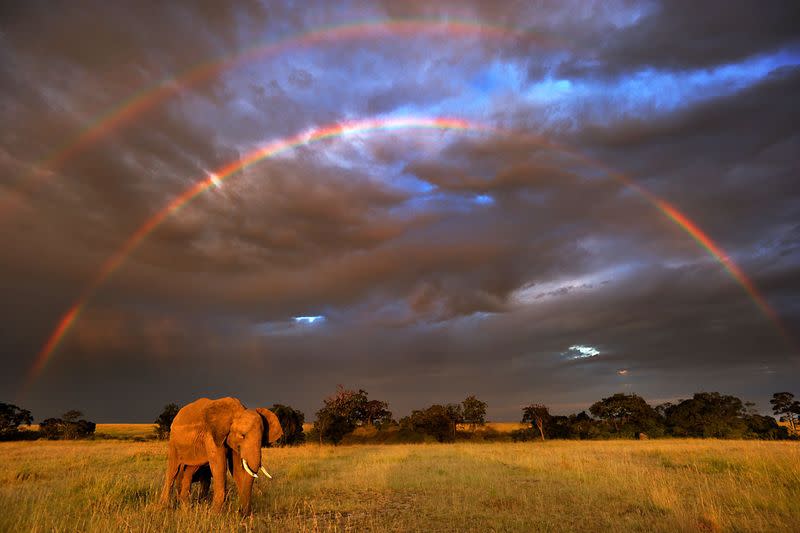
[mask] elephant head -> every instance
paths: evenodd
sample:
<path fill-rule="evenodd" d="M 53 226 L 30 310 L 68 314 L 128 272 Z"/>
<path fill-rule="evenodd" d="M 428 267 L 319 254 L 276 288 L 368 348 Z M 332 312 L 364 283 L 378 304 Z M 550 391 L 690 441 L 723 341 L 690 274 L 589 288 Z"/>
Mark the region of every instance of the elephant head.
<path fill-rule="evenodd" d="M 278 440 L 283 432 L 276 415 L 267 409 L 246 409 L 238 399 L 225 398 L 217 400 L 200 399 L 182 408 L 176 416 L 172 425 L 169 444 L 169 464 L 161 501 L 167 504 L 172 482 L 184 469 L 195 470 L 208 462 L 214 483 L 213 508 L 218 511 L 222 509 L 225 493 L 225 473 L 229 460 L 232 475 L 237 486 L 243 514 L 249 514 L 252 483 L 258 476 L 259 470 L 270 477 L 262 465 L 261 448 L 264 442 L 272 443 Z M 191 476 L 181 476 L 181 499 L 188 499 L 188 487 L 191 482 Z"/>
<path fill-rule="evenodd" d="M 265 432 L 261 416 L 258 412 L 252 409 L 236 409 L 227 404 L 217 404 L 207 410 L 205 416 L 208 427 L 212 434 L 215 444 L 227 447 L 238 461 L 234 461 L 233 468 L 240 467 L 250 476 L 256 478 L 257 472 L 261 466 L 261 447 Z"/>

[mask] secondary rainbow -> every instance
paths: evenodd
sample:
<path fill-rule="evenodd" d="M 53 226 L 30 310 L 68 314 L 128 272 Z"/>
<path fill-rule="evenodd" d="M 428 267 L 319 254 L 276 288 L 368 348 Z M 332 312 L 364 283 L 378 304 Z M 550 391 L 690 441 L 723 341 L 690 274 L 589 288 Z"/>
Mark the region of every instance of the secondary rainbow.
<path fill-rule="evenodd" d="M 490 126 L 458 118 L 440 117 L 401 117 L 397 118 L 375 118 L 338 123 L 317 128 L 289 137 L 270 142 L 254 150 L 241 159 L 230 163 L 210 173 L 190 187 L 145 222 L 102 266 L 97 275 L 61 319 L 38 355 L 28 375 L 27 386 L 39 375 L 94 293 L 125 261 L 130 255 L 162 222 L 200 194 L 212 187 L 217 187 L 236 172 L 267 158 L 303 145 L 330 138 L 369 131 L 418 128 L 496 133 L 524 138 L 544 147 L 564 153 L 586 165 L 600 169 L 606 174 L 635 191 L 688 234 L 722 265 L 729 274 L 741 285 L 757 306 L 778 328 L 784 338 L 794 347 L 793 339 L 783 326 L 777 313 L 769 304 L 754 284 L 722 248 L 694 222 L 677 208 L 634 181 L 630 177 L 579 153 L 530 133 L 507 132 Z"/>
<path fill-rule="evenodd" d="M 14 195 L 18 197 L 23 188 L 33 189 L 35 185 L 46 180 L 54 171 L 110 133 L 135 119 L 167 99 L 222 72 L 296 48 L 317 46 L 324 43 L 392 36 L 403 36 L 425 34 L 440 34 L 451 37 L 484 37 L 525 40 L 543 44 L 553 41 L 539 33 L 466 20 L 389 19 L 385 20 L 372 20 L 318 29 L 271 43 L 262 43 L 214 60 L 195 65 L 132 96 L 95 119 L 75 137 L 63 144 L 34 168 L 32 172 L 20 179 Z M 0 204 L 0 217 L 8 211 Z"/>

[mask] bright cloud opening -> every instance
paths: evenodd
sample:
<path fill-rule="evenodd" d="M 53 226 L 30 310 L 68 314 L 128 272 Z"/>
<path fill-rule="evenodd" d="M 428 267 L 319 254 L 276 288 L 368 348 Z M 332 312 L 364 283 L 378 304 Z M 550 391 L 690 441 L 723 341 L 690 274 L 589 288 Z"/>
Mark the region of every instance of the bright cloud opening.
<path fill-rule="evenodd" d="M 596 356 L 600 354 L 599 350 L 594 347 L 586 345 L 573 345 L 568 348 L 566 355 L 572 359 L 582 359 L 591 358 Z"/>
<path fill-rule="evenodd" d="M 294 317 L 294 322 L 301 324 L 313 324 L 325 321 L 325 317 L 321 315 L 317 315 L 315 316 L 300 316 Z"/>
<path fill-rule="evenodd" d="M 222 182 L 219 177 L 215 173 L 211 172 L 207 172 L 207 174 L 210 180 L 216 188 L 220 188 L 222 186 Z"/>

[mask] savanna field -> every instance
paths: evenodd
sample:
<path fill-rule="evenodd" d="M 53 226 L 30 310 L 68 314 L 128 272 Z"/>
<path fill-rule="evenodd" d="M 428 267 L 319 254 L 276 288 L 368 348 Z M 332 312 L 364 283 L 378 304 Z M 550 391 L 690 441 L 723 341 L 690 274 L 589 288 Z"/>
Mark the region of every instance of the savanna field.
<path fill-rule="evenodd" d="M 189 507 L 159 508 L 157 501 L 164 474 L 167 444 L 162 441 L 102 440 L 88 441 L 43 441 L 0 443 L 0 531 L 468 531 L 800 531 L 800 444 L 788 442 L 666 439 L 643 441 L 572 441 L 423 444 L 320 446 L 316 444 L 262 450 L 273 480 L 258 479 L 253 489 L 254 515 L 242 520 L 236 512 L 236 492 L 229 478 L 227 508 L 223 515 L 212 515 L 209 503 L 199 501 L 196 486 Z M 129 438 L 151 425 L 98 426 L 98 432 Z"/>

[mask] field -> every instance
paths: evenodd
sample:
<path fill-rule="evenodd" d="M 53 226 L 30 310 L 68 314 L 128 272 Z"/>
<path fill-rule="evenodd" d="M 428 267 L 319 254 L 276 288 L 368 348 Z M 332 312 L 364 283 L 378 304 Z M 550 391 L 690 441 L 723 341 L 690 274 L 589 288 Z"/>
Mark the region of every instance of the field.
<path fill-rule="evenodd" d="M 0 443 L 0 531 L 291 531 L 296 530 L 319 531 L 602 531 L 800 531 L 800 446 L 792 442 L 685 440 L 644 441 L 555 441 L 543 443 L 476 443 L 323 447 L 315 445 L 264 450 L 265 461 L 275 479 L 257 481 L 254 488 L 254 517 L 242 520 L 229 508 L 223 515 L 213 515 L 207 503 L 194 501 L 189 507 L 163 511 L 156 502 L 165 463 L 165 442 L 98 441 Z M 229 482 L 231 501 L 236 494 Z"/>

